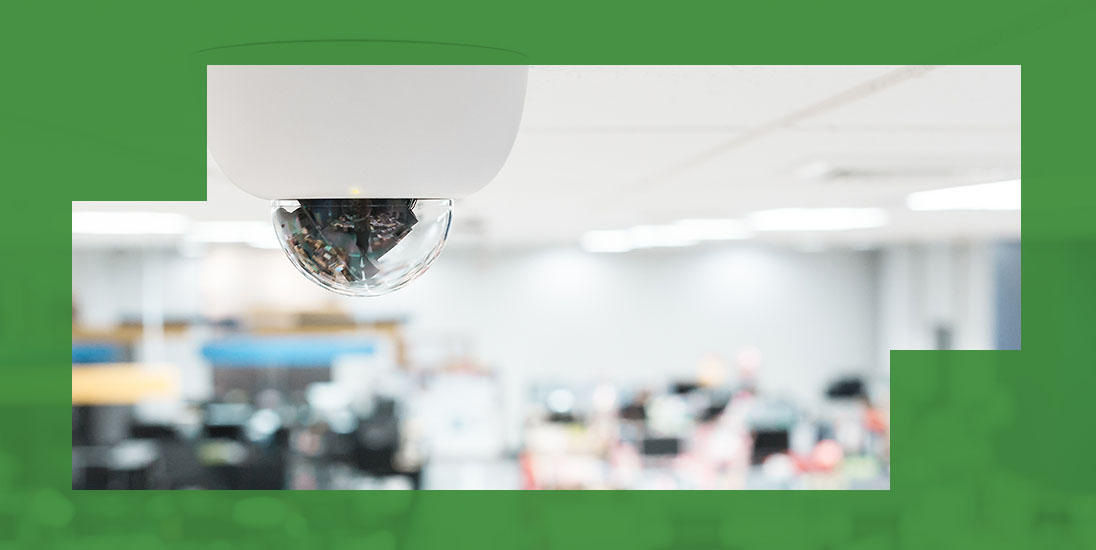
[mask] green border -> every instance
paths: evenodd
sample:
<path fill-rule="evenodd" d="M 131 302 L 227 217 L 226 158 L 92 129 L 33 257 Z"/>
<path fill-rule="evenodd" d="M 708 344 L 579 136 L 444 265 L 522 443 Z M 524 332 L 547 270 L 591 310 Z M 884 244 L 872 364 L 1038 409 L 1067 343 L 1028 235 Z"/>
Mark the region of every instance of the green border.
<path fill-rule="evenodd" d="M 190 547 L 393 548 L 475 547 L 788 548 L 1096 547 L 1096 483 L 1090 398 L 1096 379 L 1088 346 L 1096 303 L 1096 227 L 1089 212 L 1096 196 L 1090 173 L 1093 79 L 1087 65 L 1094 5 L 1082 1 L 1020 2 L 730 2 L 702 7 L 667 2 L 646 10 L 634 2 L 464 2 L 422 0 L 408 3 L 146 2 L 5 3 L 0 18 L 4 76 L 0 131 L 5 161 L 5 250 L 0 298 L 0 548 Z M 208 58 L 236 55 L 217 46 L 285 40 L 402 40 L 483 45 L 523 53 L 531 64 L 643 63 L 794 64 L 1023 64 L 1028 94 L 1028 172 L 1025 185 L 1027 298 L 1023 352 L 894 352 L 892 358 L 893 475 L 891 492 L 379 493 L 71 492 L 67 379 L 63 370 L 69 350 L 69 294 L 64 292 L 70 200 L 203 200 L 205 183 L 203 66 Z M 514 54 L 478 48 L 373 48 L 375 53 L 361 54 L 326 44 L 325 63 L 500 63 Z"/>

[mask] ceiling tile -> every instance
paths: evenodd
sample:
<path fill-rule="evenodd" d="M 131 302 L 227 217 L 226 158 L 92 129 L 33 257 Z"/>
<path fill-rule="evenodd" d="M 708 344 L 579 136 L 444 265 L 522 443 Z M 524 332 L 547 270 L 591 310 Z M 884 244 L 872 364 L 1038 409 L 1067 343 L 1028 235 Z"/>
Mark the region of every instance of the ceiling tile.
<path fill-rule="evenodd" d="M 523 125 L 529 130 L 559 128 L 654 128 L 675 129 L 724 128 L 739 130 L 765 123 L 789 112 L 877 77 L 891 70 L 892 66 L 535 66 L 531 68 Z"/>
<path fill-rule="evenodd" d="M 903 82 L 858 101 L 804 121 L 804 126 L 832 126 L 843 127 L 912 129 L 925 128 L 956 129 L 990 129 L 1003 128 L 1019 130 L 1021 122 L 1021 66 L 947 66 L 937 68 L 919 77 Z"/>

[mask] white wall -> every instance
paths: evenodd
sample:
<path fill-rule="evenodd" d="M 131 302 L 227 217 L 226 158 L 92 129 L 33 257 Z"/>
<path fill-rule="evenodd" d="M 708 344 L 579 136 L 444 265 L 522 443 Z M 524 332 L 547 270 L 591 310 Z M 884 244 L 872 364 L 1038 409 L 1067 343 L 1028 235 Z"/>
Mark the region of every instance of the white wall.
<path fill-rule="evenodd" d="M 934 349 L 934 326 L 945 325 L 952 329 L 952 349 L 993 349 L 993 274 L 991 246 L 982 242 L 958 245 L 911 245 L 890 247 L 879 253 L 879 282 L 880 364 L 887 365 L 889 349 Z"/>
<path fill-rule="evenodd" d="M 668 250 L 616 255 L 592 255 L 573 250 L 553 250 L 479 257 L 470 254 L 443 256 L 423 280 L 394 295 L 354 303 L 358 313 L 374 316 L 410 312 L 412 331 L 468 334 L 478 358 L 501 370 L 524 378 L 595 381 L 601 379 L 657 383 L 673 376 L 692 376 L 703 356 L 714 353 L 731 360 L 742 346 L 757 346 L 765 354 L 760 383 L 772 390 L 787 392 L 802 399 L 813 399 L 824 379 L 836 372 L 869 369 L 873 360 L 873 267 L 870 255 L 855 253 L 800 254 L 753 248 L 737 247 L 712 250 Z"/>
<path fill-rule="evenodd" d="M 195 283 L 202 267 L 201 259 L 182 257 L 172 249 L 154 250 L 112 249 L 74 249 L 72 255 L 72 290 L 82 323 L 91 326 L 110 326 L 119 322 L 122 315 L 139 322 L 142 311 L 142 294 L 146 285 L 167 290 L 162 294 L 164 314 L 170 318 L 191 318 L 201 313 L 200 288 Z M 155 276 L 151 281 L 149 275 Z"/>

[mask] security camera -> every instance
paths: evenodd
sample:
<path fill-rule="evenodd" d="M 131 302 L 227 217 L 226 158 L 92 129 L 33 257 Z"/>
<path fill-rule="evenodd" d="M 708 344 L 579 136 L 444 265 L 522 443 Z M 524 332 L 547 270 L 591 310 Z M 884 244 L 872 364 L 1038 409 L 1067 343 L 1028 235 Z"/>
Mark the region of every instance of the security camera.
<path fill-rule="evenodd" d="M 515 66 L 210 65 L 207 69 L 207 126 L 209 150 L 228 180 L 248 193 L 272 201 L 274 229 L 288 258 L 304 276 L 325 288 L 344 295 L 377 297 L 403 287 L 424 273 L 441 252 L 450 228 L 453 201 L 481 189 L 496 176 L 510 153 L 522 115 L 528 67 Z"/>

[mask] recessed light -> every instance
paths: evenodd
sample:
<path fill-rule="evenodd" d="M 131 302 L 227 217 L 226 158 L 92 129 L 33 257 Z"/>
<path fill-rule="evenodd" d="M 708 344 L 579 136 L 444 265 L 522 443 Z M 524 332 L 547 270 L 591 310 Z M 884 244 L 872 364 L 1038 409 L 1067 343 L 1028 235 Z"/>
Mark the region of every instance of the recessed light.
<path fill-rule="evenodd" d="M 889 221 L 889 215 L 884 209 L 876 208 L 782 208 L 755 212 L 748 217 L 749 228 L 758 231 L 837 231 L 870 228 L 885 226 Z"/>
<path fill-rule="evenodd" d="M 239 243 L 258 248 L 279 248 L 279 244 L 268 223 L 259 221 L 207 221 L 194 223 L 187 236 L 187 241 L 203 243 Z"/>
<path fill-rule="evenodd" d="M 696 244 L 697 240 L 692 238 L 683 229 L 675 225 L 639 225 L 628 230 L 631 247 L 636 248 L 675 247 L 690 246 Z"/>
<path fill-rule="evenodd" d="M 919 211 L 966 210 L 1021 210 L 1021 181 L 1018 179 L 998 182 L 955 187 L 911 193 L 907 198 L 907 205 L 910 210 Z"/>
<path fill-rule="evenodd" d="M 605 253 L 613 253 L 626 252 L 632 250 L 631 241 L 626 230 L 606 230 L 604 231 L 592 231 L 588 232 L 581 237 L 580 242 L 581 247 L 588 252 Z"/>
<path fill-rule="evenodd" d="M 164 212 L 109 212 L 75 211 L 72 215 L 72 234 L 122 235 L 175 235 L 182 234 L 187 228 L 187 218 L 181 214 Z"/>
<path fill-rule="evenodd" d="M 749 238 L 751 234 L 741 221 L 732 219 L 684 219 L 673 223 L 684 235 L 693 240 L 700 241 L 736 240 Z"/>

